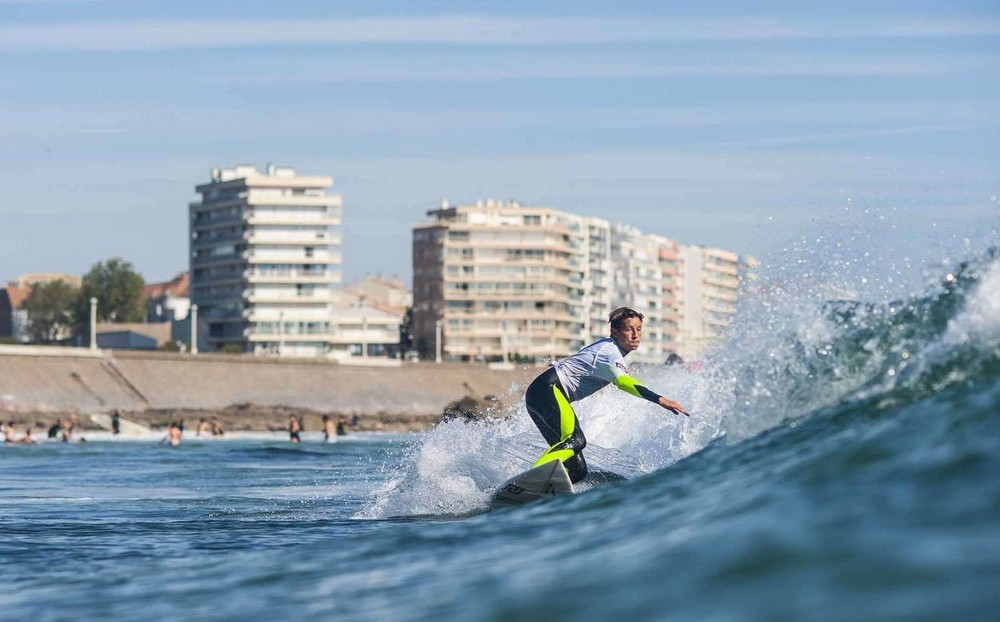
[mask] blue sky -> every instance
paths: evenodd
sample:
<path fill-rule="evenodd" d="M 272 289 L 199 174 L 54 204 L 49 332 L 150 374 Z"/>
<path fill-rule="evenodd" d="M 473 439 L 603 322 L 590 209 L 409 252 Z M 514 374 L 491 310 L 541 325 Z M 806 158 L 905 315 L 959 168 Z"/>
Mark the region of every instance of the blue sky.
<path fill-rule="evenodd" d="M 410 275 L 410 228 L 444 198 L 463 203 L 482 197 L 510 198 L 628 223 L 682 241 L 723 247 L 777 261 L 789 241 L 879 227 L 872 252 L 941 255 L 961 245 L 997 243 L 1000 208 L 1000 11 L 996 2 L 844 2 L 824 4 L 711 2 L 683 8 L 659 2 L 420 2 L 368 3 L 0 0 L 0 283 L 33 270 L 84 273 L 95 261 L 122 255 L 150 281 L 164 280 L 187 268 L 187 205 L 213 166 L 281 164 L 332 177 L 344 200 L 344 273 L 349 282 L 370 273 Z"/>

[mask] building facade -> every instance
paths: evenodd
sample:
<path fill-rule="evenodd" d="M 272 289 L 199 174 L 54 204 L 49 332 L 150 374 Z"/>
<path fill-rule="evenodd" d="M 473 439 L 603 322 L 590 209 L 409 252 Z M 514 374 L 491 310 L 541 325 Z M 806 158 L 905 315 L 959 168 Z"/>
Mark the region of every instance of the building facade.
<path fill-rule="evenodd" d="M 690 245 L 680 247 L 680 319 L 681 346 L 677 351 L 685 358 L 698 356 L 714 341 L 722 337 L 736 312 L 736 306 L 740 290 L 748 280 L 752 279 L 758 264 L 755 258 L 716 248 Z"/>
<path fill-rule="evenodd" d="M 328 356 L 336 341 L 332 319 L 333 288 L 340 283 L 342 197 L 326 193 L 333 183 L 329 177 L 297 175 L 294 169 L 270 166 L 264 172 L 249 166 L 213 170 L 210 182 L 195 187 L 202 199 L 189 205 L 191 240 L 190 275 L 191 302 L 198 306 L 198 321 L 207 326 L 207 349 L 291 356 Z"/>
<path fill-rule="evenodd" d="M 636 361 L 650 363 L 663 363 L 669 354 L 677 352 L 680 347 L 679 314 L 677 299 L 679 263 L 677 243 L 662 236 L 644 233 L 631 225 L 615 224 L 612 228 L 612 264 L 614 271 L 613 294 L 605 309 L 626 305 L 644 314 L 643 333 L 643 347 L 633 355 Z M 605 310 L 603 329 L 599 336 L 608 336 L 607 315 Z"/>
<path fill-rule="evenodd" d="M 164 323 L 187 318 L 190 308 L 190 287 L 189 274 L 185 272 L 166 282 L 146 284 L 143 289 L 143 294 L 147 310 L 146 323 Z"/>
<path fill-rule="evenodd" d="M 27 311 L 21 307 L 30 295 L 32 290 L 35 285 L 52 283 L 61 280 L 74 289 L 79 289 L 82 282 L 80 277 L 59 273 L 31 273 L 12 280 L 4 288 L 0 288 L 0 337 L 21 343 L 26 343 L 30 341 L 28 330 L 29 317 Z M 72 327 L 66 325 L 57 336 L 57 340 L 68 339 L 72 334 Z"/>
<path fill-rule="evenodd" d="M 20 287 L 12 284 L 0 289 L 0 338 L 4 338 L 21 343 L 25 343 L 29 341 L 27 330 L 27 312 L 21 308 L 31 291 L 31 287 Z"/>
<path fill-rule="evenodd" d="M 437 355 L 439 347 L 443 359 L 469 361 L 535 360 L 558 356 L 582 346 L 585 338 L 584 287 L 585 242 L 587 238 L 586 219 L 550 209 L 489 200 L 463 206 L 444 204 L 438 209 L 427 212 L 433 221 L 413 227 L 413 324 L 416 349 L 426 358 Z"/>
<path fill-rule="evenodd" d="M 427 213 L 432 220 L 413 226 L 413 327 L 415 346 L 424 358 L 464 361 L 540 361 L 572 354 L 585 344 L 609 335 L 607 316 L 614 307 L 629 306 L 645 314 L 643 346 L 634 356 L 638 362 L 663 363 L 671 353 L 696 359 L 731 320 L 742 275 L 756 263 L 728 251 L 681 245 L 666 237 L 644 233 L 635 227 L 520 203 L 486 200 L 470 205 L 447 204 Z"/>

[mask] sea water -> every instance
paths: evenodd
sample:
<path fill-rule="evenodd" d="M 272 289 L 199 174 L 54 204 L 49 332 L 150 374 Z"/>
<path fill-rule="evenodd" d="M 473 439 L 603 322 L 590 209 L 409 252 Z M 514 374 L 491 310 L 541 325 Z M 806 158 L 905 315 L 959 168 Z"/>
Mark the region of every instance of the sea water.
<path fill-rule="evenodd" d="M 31 447 L 0 447 L 0 618 L 14 620 L 276 620 L 832 620 L 994 620 L 1000 613 L 1000 260 L 991 251 L 943 268 L 913 295 L 865 302 L 804 286 L 761 285 L 741 309 L 729 340 L 696 365 L 635 367 L 635 376 L 692 409 L 689 420 L 609 389 L 576 406 L 588 437 L 590 465 L 629 479 L 514 510 L 484 512 L 490 495 L 501 481 L 530 465 L 543 446 L 520 405 L 478 424 L 451 420 L 422 435 L 357 435 L 327 446 L 313 433 L 294 446 L 280 435 L 231 436 L 167 447 L 156 437 L 133 440 L 94 435 L 84 444 L 45 443 Z"/>

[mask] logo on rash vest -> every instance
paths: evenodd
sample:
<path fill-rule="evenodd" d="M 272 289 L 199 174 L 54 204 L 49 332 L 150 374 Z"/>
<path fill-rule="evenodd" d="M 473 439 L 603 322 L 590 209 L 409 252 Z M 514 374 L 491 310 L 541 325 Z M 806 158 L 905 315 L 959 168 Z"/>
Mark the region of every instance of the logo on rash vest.
<path fill-rule="evenodd" d="M 616 362 L 616 367 L 617 367 L 622 370 L 625 374 L 629 373 L 627 369 L 623 363 L 621 362 Z"/>

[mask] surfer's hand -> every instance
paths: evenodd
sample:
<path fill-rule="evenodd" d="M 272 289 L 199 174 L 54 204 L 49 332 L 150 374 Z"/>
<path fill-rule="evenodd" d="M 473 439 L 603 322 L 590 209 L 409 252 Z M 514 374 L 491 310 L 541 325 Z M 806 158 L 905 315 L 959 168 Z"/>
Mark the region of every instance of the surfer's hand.
<path fill-rule="evenodd" d="M 661 396 L 658 401 L 659 405 L 664 408 L 671 411 L 676 414 L 682 414 L 686 416 L 690 416 L 690 414 L 679 404 L 673 401 L 667 399 Z"/>

